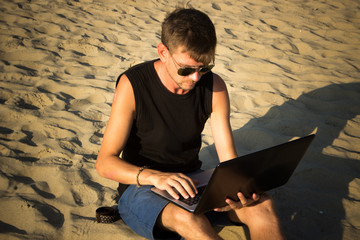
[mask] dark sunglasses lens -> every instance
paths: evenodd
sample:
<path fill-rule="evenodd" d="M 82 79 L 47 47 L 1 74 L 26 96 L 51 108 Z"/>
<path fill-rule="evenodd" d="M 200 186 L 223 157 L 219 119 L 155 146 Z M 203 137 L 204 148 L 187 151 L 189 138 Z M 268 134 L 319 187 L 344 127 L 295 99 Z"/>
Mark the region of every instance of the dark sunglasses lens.
<path fill-rule="evenodd" d="M 187 76 L 195 72 L 197 70 L 194 68 L 179 68 L 178 70 L 178 74 L 181 76 Z"/>
<path fill-rule="evenodd" d="M 210 65 L 208 66 L 200 69 L 201 74 L 202 73 L 206 73 L 210 71 L 211 71 L 211 70 L 214 66 L 215 65 Z"/>
<path fill-rule="evenodd" d="M 212 69 L 208 67 L 204 67 L 206 68 L 202 68 L 198 71 L 202 73 L 206 73 L 210 71 Z"/>
<path fill-rule="evenodd" d="M 197 68 L 189 68 L 183 67 L 185 68 L 179 68 L 178 71 L 178 75 L 183 76 L 187 76 L 191 74 L 192 74 L 197 71 Z M 210 71 L 211 71 L 211 69 L 215 66 L 213 65 L 209 65 L 209 66 L 201 68 L 199 70 L 200 73 L 206 73 Z"/>

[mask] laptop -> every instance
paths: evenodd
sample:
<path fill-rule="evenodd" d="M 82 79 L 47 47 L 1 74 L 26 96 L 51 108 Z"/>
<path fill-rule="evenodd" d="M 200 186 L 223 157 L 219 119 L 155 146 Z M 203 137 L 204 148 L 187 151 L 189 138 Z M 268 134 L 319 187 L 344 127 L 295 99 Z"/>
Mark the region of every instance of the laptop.
<path fill-rule="evenodd" d="M 192 179 L 196 179 L 199 183 L 197 184 L 198 194 L 193 198 L 184 199 L 181 195 L 179 200 L 175 199 L 164 190 L 160 190 L 155 187 L 151 189 L 154 193 L 191 212 L 198 214 L 207 212 L 217 208 L 226 206 L 225 199 L 228 198 L 238 201 L 237 193 L 241 192 L 249 199 L 253 193 L 260 194 L 264 192 L 284 185 L 289 179 L 316 135 L 314 134 L 307 136 L 272 147 L 220 163 L 216 168 L 207 170 L 190 176 Z"/>

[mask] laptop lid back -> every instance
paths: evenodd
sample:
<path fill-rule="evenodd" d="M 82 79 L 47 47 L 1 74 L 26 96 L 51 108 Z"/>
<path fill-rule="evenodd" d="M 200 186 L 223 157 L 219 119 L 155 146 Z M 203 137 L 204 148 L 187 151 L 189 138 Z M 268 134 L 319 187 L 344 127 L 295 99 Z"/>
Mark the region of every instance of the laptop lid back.
<path fill-rule="evenodd" d="M 252 193 L 256 193 L 260 194 L 271 189 L 284 185 L 289 179 L 311 143 L 316 135 L 310 135 L 305 137 L 301 138 L 272 147 L 253 153 L 220 163 L 215 170 L 204 192 L 196 209 L 195 213 L 202 213 L 213 209 L 217 207 L 221 207 L 226 206 L 225 199 L 229 198 L 234 200 L 238 200 L 237 193 L 242 192 L 246 197 L 250 198 Z"/>

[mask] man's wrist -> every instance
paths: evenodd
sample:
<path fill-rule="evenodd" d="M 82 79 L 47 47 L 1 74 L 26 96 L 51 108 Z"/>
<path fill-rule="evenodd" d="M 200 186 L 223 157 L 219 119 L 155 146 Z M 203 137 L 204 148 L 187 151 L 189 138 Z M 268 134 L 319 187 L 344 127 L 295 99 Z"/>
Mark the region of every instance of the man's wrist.
<path fill-rule="evenodd" d="M 136 178 L 137 187 L 139 187 L 143 186 L 140 182 L 139 177 L 140 175 L 144 170 L 150 168 L 147 166 L 144 166 L 140 167 L 140 168 L 137 173 Z"/>

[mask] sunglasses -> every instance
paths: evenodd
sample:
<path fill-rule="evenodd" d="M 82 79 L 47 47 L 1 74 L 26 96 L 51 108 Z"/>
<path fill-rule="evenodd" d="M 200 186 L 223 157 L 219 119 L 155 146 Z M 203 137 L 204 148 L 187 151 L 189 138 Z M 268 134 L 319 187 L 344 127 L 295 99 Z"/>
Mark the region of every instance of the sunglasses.
<path fill-rule="evenodd" d="M 212 64 L 208 65 L 209 66 L 193 67 L 181 67 L 175 60 L 172 56 L 171 57 L 173 60 L 174 64 L 180 66 L 179 68 L 177 67 L 176 67 L 178 71 L 177 70 L 178 75 L 183 76 L 187 76 L 192 74 L 196 72 L 199 72 L 200 74 L 204 74 L 210 71 L 216 65 Z"/>

